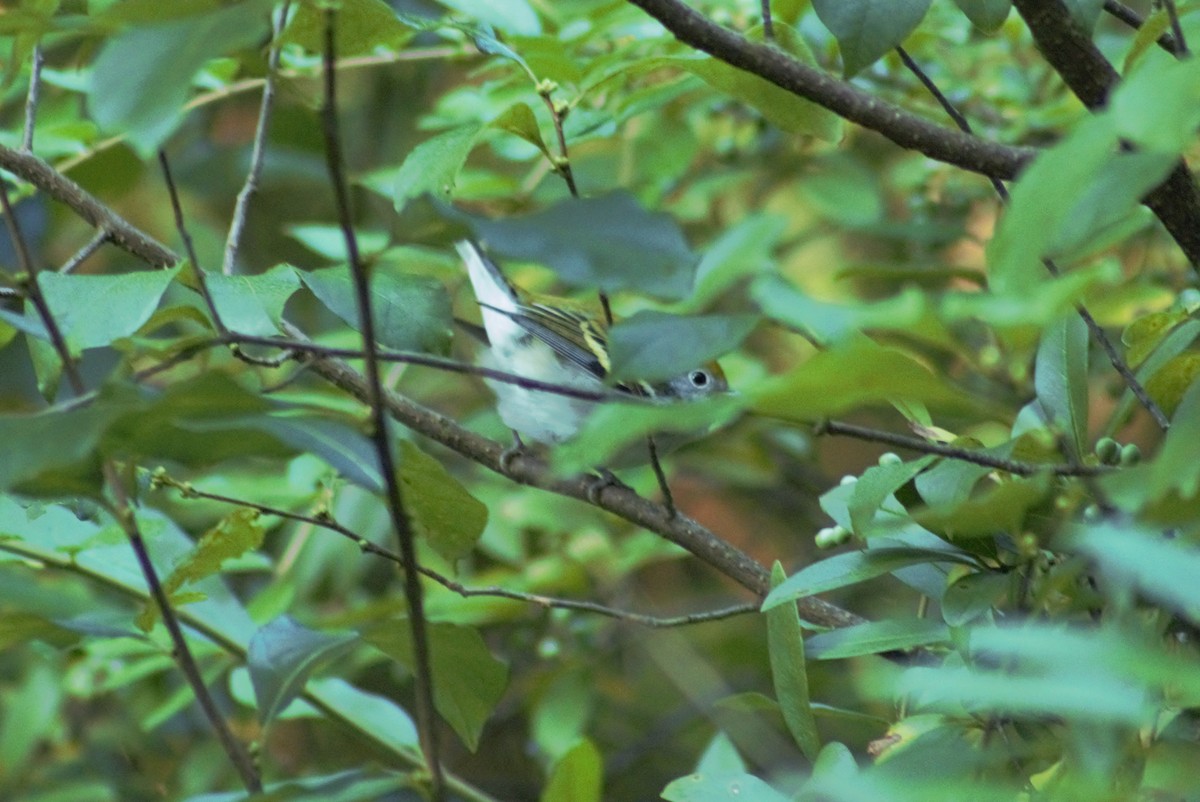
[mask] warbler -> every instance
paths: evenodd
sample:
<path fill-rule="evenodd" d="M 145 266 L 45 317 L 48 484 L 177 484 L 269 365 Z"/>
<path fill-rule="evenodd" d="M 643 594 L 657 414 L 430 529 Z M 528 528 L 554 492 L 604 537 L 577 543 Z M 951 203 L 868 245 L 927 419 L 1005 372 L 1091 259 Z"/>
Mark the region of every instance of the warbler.
<path fill-rule="evenodd" d="M 719 365 L 714 362 L 691 368 L 665 381 L 606 383 L 611 367 L 607 346 L 606 322 L 560 299 L 543 298 L 534 299 L 512 285 L 477 243 L 465 240 L 455 245 L 465 264 L 481 313 L 489 347 L 480 361 L 486 366 L 522 377 L 565 387 L 596 391 L 608 390 L 658 401 L 693 400 L 728 391 L 728 382 Z M 544 444 L 562 443 L 577 433 L 598 401 L 570 397 L 506 382 L 486 380 L 496 396 L 498 413 L 505 424 L 519 435 Z"/>

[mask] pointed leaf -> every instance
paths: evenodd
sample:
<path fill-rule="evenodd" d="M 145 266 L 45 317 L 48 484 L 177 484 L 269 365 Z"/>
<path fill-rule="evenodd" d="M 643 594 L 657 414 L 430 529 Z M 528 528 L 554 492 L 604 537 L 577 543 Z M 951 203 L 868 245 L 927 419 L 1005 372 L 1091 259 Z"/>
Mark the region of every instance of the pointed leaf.
<path fill-rule="evenodd" d="M 467 491 L 460 482 L 451 475 L 439 461 L 426 454 L 410 441 L 400 441 L 399 479 L 404 489 L 406 512 L 412 521 L 416 534 L 426 540 L 434 550 L 445 559 L 452 562 L 470 553 L 482 534 L 488 518 L 488 508 Z"/>
<path fill-rule="evenodd" d="M 92 348 L 108 346 L 118 339 L 132 335 L 151 317 L 167 287 L 178 272 L 178 268 L 100 276 L 67 274 L 43 271 L 38 274 L 38 283 L 56 321 L 73 353 Z"/>
<path fill-rule="evenodd" d="M 618 322 L 611 330 L 609 340 L 612 377 L 616 380 L 634 380 L 657 381 L 679 376 L 710 361 L 735 348 L 747 337 L 759 320 L 755 315 L 714 315 L 686 317 L 644 309 L 630 318 Z"/>
<path fill-rule="evenodd" d="M 731 774 L 719 774 L 697 773 L 674 780 L 662 792 L 661 797 L 668 802 L 751 802 L 788 802 L 789 798 L 773 788 L 764 781 L 750 774 L 743 773 Z"/>
<path fill-rule="evenodd" d="M 483 726 L 503 693 L 507 682 L 507 667 L 493 656 L 477 630 L 449 624 L 434 623 L 428 627 L 436 708 L 472 752 L 478 745 Z M 394 621 L 371 629 L 362 634 L 365 640 L 411 670 L 413 665 L 411 637 L 406 621 Z"/>
<path fill-rule="evenodd" d="M 868 580 L 908 566 L 940 562 L 974 563 L 962 553 L 918 548 L 878 548 L 860 552 L 851 552 L 834 556 L 809 565 L 770 591 L 761 608 L 765 611 L 799 598 Z"/>
<path fill-rule="evenodd" d="M 435 279 L 379 267 L 372 271 L 370 286 L 373 310 L 379 344 L 396 350 L 444 353 L 448 348 L 450 337 L 450 302 L 445 287 Z M 332 311 L 353 328 L 360 330 L 355 292 L 348 270 L 344 266 L 301 273 L 301 277 L 306 286 Z"/>
<path fill-rule="evenodd" d="M 1054 324 L 1045 332 L 1037 353 L 1034 379 L 1038 399 L 1048 418 L 1068 436 L 1077 456 L 1086 452 L 1088 414 L 1088 330 L 1080 315 L 1071 314 Z"/>
<path fill-rule="evenodd" d="M 131 28 L 109 39 L 96 59 L 88 98 L 90 110 L 100 124 L 111 133 L 127 133 L 128 140 L 143 157 L 153 154 L 178 125 L 194 77 L 207 60 L 261 41 L 269 33 L 269 14 L 272 4 L 269 0 L 252 0 L 164 22 Z"/>
<path fill-rule="evenodd" d="M 844 73 L 847 77 L 853 76 L 901 43 L 919 25 L 930 5 L 932 0 L 813 0 L 813 7 L 821 21 L 838 40 L 843 59 Z"/>
<path fill-rule="evenodd" d="M 247 656 L 247 662 L 258 705 L 259 719 L 264 726 L 274 719 L 303 689 L 309 677 L 321 664 L 346 651 L 359 640 L 354 633 L 324 633 L 306 628 L 287 616 L 281 616 L 260 628 L 250 640 Z"/>
<path fill-rule="evenodd" d="M 955 0 L 955 3 L 971 21 L 974 25 L 986 33 L 993 33 L 1001 27 L 1011 11 L 1012 0 Z"/>
<path fill-rule="evenodd" d="M 795 605 L 789 604 L 776 607 L 766 612 L 768 632 L 769 655 L 775 694 L 785 721 L 793 738 L 809 761 L 815 761 L 821 747 L 811 705 L 805 657 L 805 646 L 799 617 Z M 776 562 L 772 569 L 771 588 L 779 587 L 786 577 L 780 564 Z"/>
<path fill-rule="evenodd" d="M 811 637 L 808 642 L 808 651 L 813 659 L 824 660 L 840 659 L 924 646 L 949 640 L 949 629 L 943 621 L 924 619 L 885 619 L 820 633 Z"/>
<path fill-rule="evenodd" d="M 582 739 L 556 761 L 551 769 L 547 783 L 539 798 L 540 802 L 600 802 L 603 783 L 603 763 L 601 754 L 590 740 Z"/>
<path fill-rule="evenodd" d="M 468 219 L 464 220 L 496 255 L 541 263 L 552 269 L 568 284 L 611 292 L 629 289 L 668 299 L 685 298 L 692 288 L 696 259 L 675 220 L 666 214 L 646 211 L 629 193 L 617 192 L 597 197 L 568 199 L 533 214 L 499 220 Z"/>
<path fill-rule="evenodd" d="M 432 137 L 411 150 L 396 174 L 393 196 L 394 207 L 399 211 L 412 199 L 427 193 L 439 198 L 447 198 L 451 195 L 458 175 L 464 163 L 475 145 L 483 126 L 478 124 L 471 124 L 450 130 Z"/>
<path fill-rule="evenodd" d="M 262 274 L 227 276 L 217 273 L 206 274 L 206 283 L 222 321 L 227 328 L 239 333 L 260 336 L 278 335 L 284 307 L 288 300 L 301 285 L 294 268 L 289 265 L 279 265 Z"/>

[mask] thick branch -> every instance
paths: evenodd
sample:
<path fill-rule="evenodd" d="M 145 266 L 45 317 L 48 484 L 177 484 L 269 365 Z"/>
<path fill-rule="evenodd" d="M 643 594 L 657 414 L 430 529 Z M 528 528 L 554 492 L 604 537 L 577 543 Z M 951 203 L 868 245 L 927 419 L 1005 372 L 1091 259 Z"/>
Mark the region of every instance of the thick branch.
<path fill-rule="evenodd" d="M 391 415 L 407 427 L 444 445 L 478 463 L 517 482 L 592 503 L 593 483 L 586 477 L 556 477 L 541 460 L 521 453 L 503 465 L 501 457 L 505 450 L 502 445 L 465 429 L 454 421 L 386 389 L 381 399 Z M 769 572 L 764 566 L 696 522 L 682 515 L 671 516 L 666 508 L 623 487 L 606 487 L 594 501 L 597 506 L 670 540 L 759 596 L 764 596 L 769 588 Z M 314 371 L 341 389 L 364 401 L 369 397 L 365 378 L 342 360 L 318 357 L 308 362 Z M 807 620 L 824 626 L 841 627 L 863 622 L 860 617 L 814 597 L 798 601 L 800 614 Z M 288 337 L 304 341 L 304 334 L 294 327 L 284 326 Z"/>
<path fill-rule="evenodd" d="M 166 267 L 179 262 L 179 256 L 132 225 L 73 181 L 63 175 L 37 156 L 0 145 L 0 166 L 32 184 L 53 198 L 65 204 L 84 220 L 105 232 L 113 243 L 155 267 Z"/>
<path fill-rule="evenodd" d="M 1118 73 L 1093 43 L 1091 38 L 1074 22 L 1062 0 L 1014 0 L 1014 5 L 1030 29 L 1038 49 L 1075 95 L 1092 110 L 1102 107 L 1119 79 Z M 1160 220 L 1194 266 L 1200 266 L 1200 193 L 1185 163 L 1181 161 L 1164 182 L 1147 195 L 1144 202 Z"/>
<path fill-rule="evenodd" d="M 816 68 L 798 61 L 778 49 L 749 41 L 741 35 L 716 24 L 677 0 L 628 0 L 655 18 L 678 39 L 729 64 L 759 76 L 792 93 L 821 105 L 842 117 L 879 133 L 902 147 L 914 149 L 934 159 L 991 177 L 1011 180 L 1036 153 L 1033 149 L 1003 145 L 936 124 L 904 109 L 875 97 Z"/>

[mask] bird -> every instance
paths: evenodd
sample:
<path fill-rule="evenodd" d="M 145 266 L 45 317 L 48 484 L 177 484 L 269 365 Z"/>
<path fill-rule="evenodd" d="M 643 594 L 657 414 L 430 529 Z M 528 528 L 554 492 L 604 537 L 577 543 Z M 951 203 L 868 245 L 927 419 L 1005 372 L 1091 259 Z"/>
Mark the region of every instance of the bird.
<path fill-rule="evenodd" d="M 480 360 L 484 366 L 528 379 L 573 389 L 660 402 L 697 400 L 730 391 L 725 374 L 715 361 L 689 368 L 665 380 L 608 382 L 611 369 L 607 340 L 607 321 L 562 298 L 532 297 L 510 283 L 479 242 L 464 240 L 455 243 L 480 309 L 488 346 Z M 496 396 L 499 416 L 514 433 L 518 448 L 524 446 L 523 436 L 535 442 L 554 446 L 575 436 L 601 399 L 572 397 L 514 383 L 485 379 Z"/>

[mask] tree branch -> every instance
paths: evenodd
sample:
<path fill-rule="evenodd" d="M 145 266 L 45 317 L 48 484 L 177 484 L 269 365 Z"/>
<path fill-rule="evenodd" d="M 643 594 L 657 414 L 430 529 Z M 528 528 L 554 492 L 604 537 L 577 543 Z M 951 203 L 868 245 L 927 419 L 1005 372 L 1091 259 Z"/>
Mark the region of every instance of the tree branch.
<path fill-rule="evenodd" d="M 51 197 L 67 206 L 89 224 L 107 233 L 109 240 L 128 252 L 155 267 L 167 267 L 179 262 L 179 257 L 169 249 L 131 224 L 76 183 L 63 175 L 37 156 L 0 145 L 0 166 L 32 184 Z"/>
<path fill-rule="evenodd" d="M 1118 73 L 1093 43 L 1091 38 L 1074 22 L 1062 0 L 1014 0 L 1014 5 L 1030 29 L 1038 49 L 1075 95 L 1090 109 L 1100 109 L 1106 102 L 1109 94 L 1119 80 Z M 1194 267 L 1200 268 L 1200 193 L 1186 164 L 1182 160 L 1165 180 L 1142 200 L 1161 221 Z"/>
<path fill-rule="evenodd" d="M 337 123 L 335 28 L 337 10 L 328 7 L 324 12 L 323 84 L 324 98 L 320 114 L 328 170 L 340 227 L 342 231 L 361 329 L 364 352 L 366 402 L 371 412 L 371 434 L 384 484 L 386 503 L 403 559 L 402 574 L 408 613 L 408 627 L 412 640 L 417 729 L 430 776 L 430 792 L 433 802 L 442 802 L 446 797 L 445 781 L 441 763 L 434 697 L 434 678 L 414 534 L 408 516 L 393 456 L 388 415 L 382 403 L 383 389 L 380 373 L 369 274 L 360 256 L 353 222 Z"/>
<path fill-rule="evenodd" d="M 900 107 L 877 98 L 845 81 L 839 80 L 816 68 L 798 61 L 777 48 L 752 42 L 739 34 L 722 27 L 677 0 L 627 0 L 656 19 L 680 41 L 734 66 L 759 76 L 792 93 L 821 105 L 850 121 L 877 132 L 902 147 L 916 150 L 934 159 L 974 172 L 1001 179 L 1013 179 L 1036 153 L 1035 149 L 1003 145 L 933 123 Z"/>

